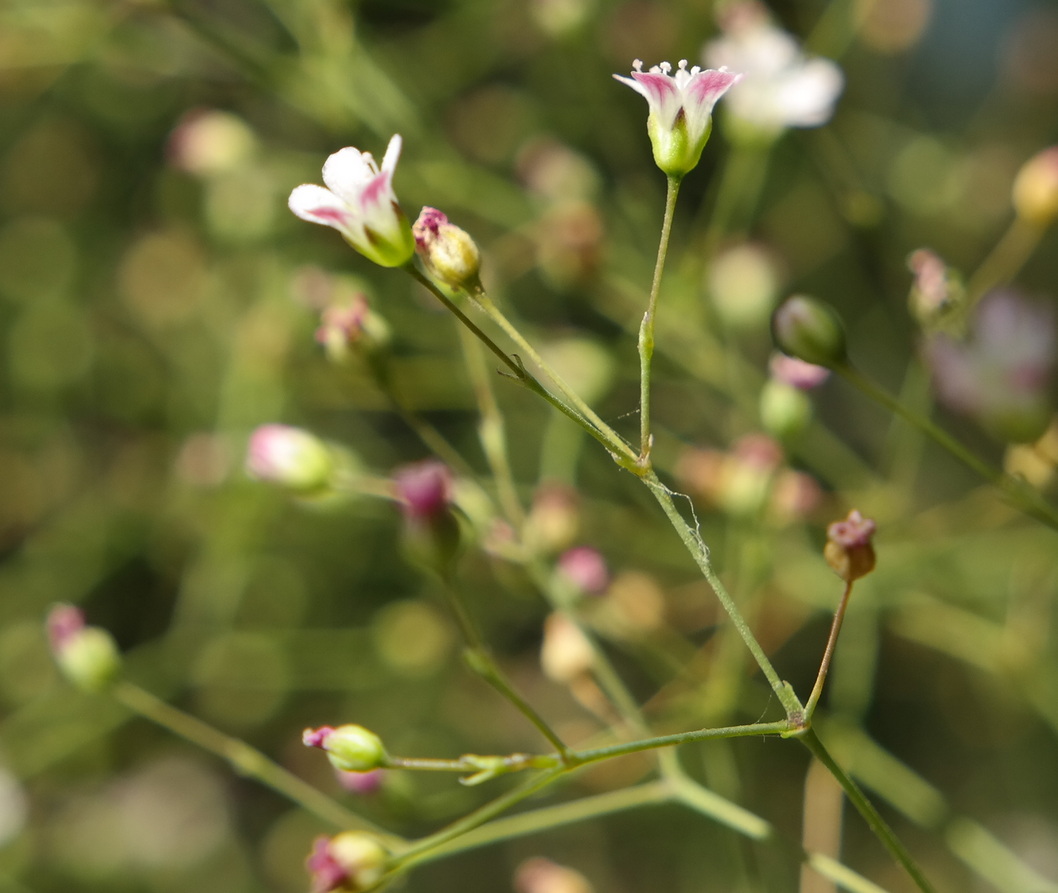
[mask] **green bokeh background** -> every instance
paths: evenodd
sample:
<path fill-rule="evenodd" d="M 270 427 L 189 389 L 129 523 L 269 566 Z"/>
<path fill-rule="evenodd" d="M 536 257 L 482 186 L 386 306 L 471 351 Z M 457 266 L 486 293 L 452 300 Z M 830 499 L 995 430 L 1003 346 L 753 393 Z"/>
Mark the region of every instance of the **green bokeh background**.
<path fill-rule="evenodd" d="M 378 0 L 358 3 L 327 0 L 3 0 L 0 12 L 0 726 L 0 892 L 305 890 L 304 857 L 323 824 L 216 760 L 100 698 L 74 692 L 52 669 L 41 627 L 50 604 L 73 601 L 118 638 L 131 679 L 262 751 L 399 834 L 427 834 L 499 790 L 459 788 L 454 779 L 398 775 L 373 799 L 343 793 L 320 757 L 299 745 L 304 726 L 354 721 L 378 731 L 393 753 L 436 756 L 542 749 L 532 729 L 461 666 L 455 634 L 433 585 L 401 556 L 398 513 L 380 499 L 304 505 L 245 477 L 241 461 L 249 432 L 267 421 L 301 425 L 349 447 L 379 476 L 429 454 L 358 365 L 335 368 L 313 340 L 317 312 L 304 300 L 306 267 L 353 278 L 393 329 L 393 373 L 409 404 L 453 442 L 490 487 L 477 438 L 477 409 L 453 324 L 409 278 L 364 263 L 332 232 L 297 221 L 284 206 L 293 185 L 317 181 L 324 157 L 347 144 L 381 155 L 392 132 L 405 138 L 395 186 L 407 213 L 436 205 L 479 240 L 493 297 L 586 388 L 606 421 L 637 436 L 635 335 L 654 261 L 665 183 L 651 162 L 642 100 L 610 78 L 635 59 L 695 58 L 716 29 L 709 0 Z M 1058 890 L 1058 651 L 1055 644 L 1056 534 L 1018 515 L 958 464 L 838 381 L 815 393 L 816 421 L 787 448 L 787 462 L 819 479 L 825 499 L 809 516 L 782 524 L 699 501 L 696 509 L 715 561 L 784 677 L 807 695 L 840 587 L 821 560 L 824 525 L 856 506 L 879 521 L 879 570 L 858 587 L 836 660 L 820 731 L 865 783 L 940 889 L 1000 892 Z M 858 364 L 913 405 L 930 410 L 907 304 L 909 252 L 927 245 L 970 274 L 1011 222 L 1009 186 L 1021 162 L 1058 139 L 1058 10 L 1043 0 L 790 0 L 773 8 L 782 24 L 843 66 L 847 89 L 828 128 L 790 133 L 769 153 L 732 150 L 722 111 L 701 165 L 684 183 L 663 299 L 657 359 L 657 463 L 670 476 L 688 447 L 722 450 L 759 427 L 758 396 L 770 347 L 766 313 L 720 327 L 706 277 L 717 250 L 748 235 L 776 257 L 783 292 L 812 292 L 841 310 Z M 595 611 L 615 661 L 661 731 L 753 721 L 776 708 L 648 494 L 568 424 L 509 382 L 497 378 L 520 494 L 527 504 L 541 480 L 574 486 L 581 498 L 578 543 L 599 548 L 627 590 L 624 604 Z M 521 860 L 540 853 L 576 867 L 605 893 L 798 890 L 798 866 L 781 847 L 757 845 L 678 807 L 653 807 L 492 846 L 417 870 L 403 889 L 487 893 L 507 889 Z M 504 665 L 547 717 L 576 743 L 600 728 L 578 701 L 538 670 L 545 604 L 521 569 L 473 548 L 464 559 L 464 590 Z M 748 740 L 684 748 L 688 770 L 800 840 L 807 758 L 794 743 Z M 179 167 L 172 134 L 200 109 L 225 110 L 243 127 L 234 162 L 206 173 Z M 910 888 L 854 814 L 846 820 L 843 859 L 887 890 Z M 632 759 L 601 767 L 565 785 L 555 799 L 612 789 L 644 777 L 650 763 Z M 1058 244 L 1049 234 L 1017 278 L 1020 289 L 1054 303 Z M 979 453 L 1001 463 L 1005 449 L 965 420 L 941 413 L 941 421 Z M 639 624 L 636 606 L 661 602 L 665 625 Z M 718 200 L 734 202 L 726 232 L 709 226 Z M 811 788 L 810 814 L 834 800 L 826 785 Z"/>

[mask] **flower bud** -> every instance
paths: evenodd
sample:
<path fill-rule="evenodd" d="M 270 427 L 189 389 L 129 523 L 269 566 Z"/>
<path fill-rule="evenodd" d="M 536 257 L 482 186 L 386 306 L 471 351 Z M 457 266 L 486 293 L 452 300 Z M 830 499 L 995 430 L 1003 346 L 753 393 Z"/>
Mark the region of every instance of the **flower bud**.
<path fill-rule="evenodd" d="M 817 300 L 806 296 L 796 295 L 788 298 L 777 308 L 772 317 L 772 334 L 777 346 L 786 354 L 815 365 L 831 368 L 844 364 L 847 358 L 845 333 L 840 319 L 832 308 Z"/>
<path fill-rule="evenodd" d="M 566 581 L 576 588 L 578 592 L 588 594 L 599 594 L 605 591 L 610 581 L 609 569 L 603 556 L 595 549 L 588 547 L 577 547 L 568 550 L 560 556 L 557 565 L 557 570 Z"/>
<path fill-rule="evenodd" d="M 329 838 L 322 836 L 315 840 L 312 852 L 306 861 L 306 867 L 310 874 L 312 883 L 312 893 L 329 893 L 333 891 L 344 891 L 348 893 L 357 893 L 371 889 L 383 877 L 388 859 L 388 853 L 376 836 L 367 832 L 348 831 Z"/>
<path fill-rule="evenodd" d="M 112 636 L 104 629 L 85 625 L 83 613 L 73 605 L 61 604 L 55 606 L 49 613 L 46 624 L 51 650 L 59 667 L 68 680 L 80 689 L 90 692 L 102 692 L 115 681 L 121 670 L 121 658 Z"/>
<path fill-rule="evenodd" d="M 459 523 L 451 508 L 451 474 L 444 464 L 435 460 L 427 460 L 398 470 L 394 477 L 395 492 L 401 503 L 405 521 L 404 540 L 410 556 L 427 567 L 442 574 L 447 573 L 459 553 L 461 546 L 461 531 Z"/>
<path fill-rule="evenodd" d="M 356 354 L 371 362 L 386 355 L 391 341 L 390 329 L 385 320 L 371 308 L 365 296 L 358 292 L 350 302 L 331 304 L 321 311 L 320 324 L 315 333 L 315 340 L 322 345 L 327 356 L 332 362 L 341 363 L 348 359 L 351 354 Z"/>
<path fill-rule="evenodd" d="M 468 233 L 451 223 L 443 212 L 431 207 L 424 207 L 413 227 L 416 249 L 428 273 L 439 282 L 453 289 L 473 292 L 480 290 L 480 253 L 475 242 Z"/>
<path fill-rule="evenodd" d="M 594 888 L 585 876 L 576 870 L 541 857 L 528 859 L 519 865 L 515 873 L 514 884 L 517 893 L 594 893 Z"/>
<path fill-rule="evenodd" d="M 762 424 L 767 431 L 774 436 L 784 440 L 792 438 L 804 430 L 812 416 L 812 405 L 810 400 L 802 390 L 782 381 L 771 379 L 766 382 L 761 391 L 759 409 Z"/>
<path fill-rule="evenodd" d="M 336 470 L 335 456 L 324 443 L 308 431 L 280 424 L 269 424 L 257 428 L 251 436 L 248 446 L 246 465 L 248 473 L 255 478 L 272 483 L 304 495 L 315 495 L 328 490 Z"/>
<path fill-rule="evenodd" d="M 353 724 L 348 724 L 333 728 L 325 725 L 317 729 L 305 729 L 302 738 L 304 745 L 322 749 L 327 753 L 329 761 L 337 769 L 344 772 L 364 772 L 388 766 L 388 757 L 381 740 L 377 735 L 361 726 Z"/>
<path fill-rule="evenodd" d="M 877 527 L 873 520 L 864 518 L 858 510 L 852 510 L 844 520 L 829 524 L 827 531 L 827 541 L 824 551 L 825 560 L 838 576 L 850 583 L 871 572 L 875 568 L 876 559 L 871 540 Z"/>
<path fill-rule="evenodd" d="M 1031 225 L 1042 228 L 1049 226 L 1058 218 L 1058 146 L 1054 146 L 1040 152 L 1027 161 L 1020 169 L 1013 184 L 1012 199 L 1015 211 L 1020 218 Z"/>

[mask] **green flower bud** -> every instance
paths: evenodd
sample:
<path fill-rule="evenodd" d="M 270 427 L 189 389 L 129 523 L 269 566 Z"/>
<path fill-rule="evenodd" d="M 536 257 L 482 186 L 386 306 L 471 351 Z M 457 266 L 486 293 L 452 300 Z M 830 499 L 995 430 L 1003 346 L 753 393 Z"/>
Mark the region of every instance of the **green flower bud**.
<path fill-rule="evenodd" d="M 456 290 L 479 291 L 480 253 L 475 242 L 468 233 L 451 223 L 443 212 L 431 207 L 424 207 L 413 227 L 416 250 L 429 274 L 442 284 Z"/>
<path fill-rule="evenodd" d="M 121 656 L 111 635 L 104 629 L 85 625 L 83 613 L 73 605 L 61 604 L 52 609 L 47 620 L 47 629 L 52 652 L 60 669 L 70 682 L 84 691 L 99 692 L 106 690 L 118 678 L 122 665 Z"/>
<path fill-rule="evenodd" d="M 324 726 L 317 729 L 306 729 L 302 738 L 304 744 L 322 749 L 327 753 L 329 761 L 336 769 L 346 772 L 365 772 L 388 766 L 388 756 L 381 740 L 377 735 L 361 726 L 353 724 L 347 724 L 335 728 Z"/>
<path fill-rule="evenodd" d="M 782 439 L 792 438 L 804 430 L 811 418 L 812 406 L 810 398 L 801 390 L 782 381 L 770 378 L 761 390 L 759 411 L 763 427 L 771 434 Z"/>
<path fill-rule="evenodd" d="M 834 310 L 816 299 L 796 294 L 788 298 L 777 308 L 772 317 L 772 333 L 776 344 L 784 353 L 815 365 L 831 368 L 845 364 L 847 357 L 846 339 L 842 323 Z"/>

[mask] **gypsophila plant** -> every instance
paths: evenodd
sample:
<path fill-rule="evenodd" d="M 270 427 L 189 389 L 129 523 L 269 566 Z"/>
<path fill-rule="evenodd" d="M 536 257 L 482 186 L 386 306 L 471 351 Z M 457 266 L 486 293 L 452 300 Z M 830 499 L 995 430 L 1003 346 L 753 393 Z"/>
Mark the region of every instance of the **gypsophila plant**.
<path fill-rule="evenodd" d="M 1053 299 L 1021 280 L 1058 217 L 1055 148 L 1042 150 L 1009 176 L 1003 231 L 957 250 L 955 238 L 878 249 L 889 278 L 866 298 L 828 265 L 837 251 L 813 226 L 848 226 L 861 254 L 887 211 L 857 179 L 858 143 L 830 121 L 860 68 L 838 65 L 857 40 L 897 41 L 905 31 L 848 2 L 822 20 L 807 49 L 762 3 L 716 3 L 716 27 L 701 40 L 700 63 L 637 60 L 612 78 L 647 100 L 646 135 L 631 125 L 643 112 L 602 70 L 576 84 L 605 103 L 579 103 L 584 151 L 547 137 L 525 139 L 510 159 L 520 190 L 498 182 L 499 153 L 531 115 L 499 87 L 470 91 L 486 47 L 445 69 L 425 38 L 416 65 L 437 73 L 405 94 L 366 54 L 350 11 L 338 6 L 270 10 L 299 53 L 271 69 L 231 30 L 190 11 L 172 12 L 313 123 L 320 158 L 274 158 L 237 115 L 201 111 L 182 119 L 170 139 L 170 166 L 202 188 L 201 208 L 233 266 L 208 276 L 201 295 L 220 295 L 257 269 L 263 304 L 247 315 L 199 302 L 218 343 L 215 357 L 190 346 L 185 374 L 224 369 L 207 413 L 184 393 L 169 395 L 170 412 L 213 415 L 216 429 L 187 435 L 170 463 L 179 485 L 205 494 L 175 532 L 153 538 L 142 562 L 167 568 L 191 539 L 164 646 L 131 648 L 130 614 L 86 615 L 76 592 L 49 609 L 45 629 L 55 665 L 100 715 L 140 716 L 226 761 L 237 774 L 295 807 L 273 821 L 258 854 L 276 888 L 347 893 L 403 889 L 577 893 L 670 890 L 1058 890 L 1046 842 L 1058 844 L 1058 816 L 1048 804 L 1024 809 L 1043 845 L 1023 846 L 947 774 L 954 742 L 1054 750 L 1058 656 L 1050 640 L 1058 456 Z M 206 263 L 186 244 L 177 255 L 152 243 L 122 264 L 118 279 L 158 346 L 185 339 L 192 315 L 139 285 L 156 268 Z M 564 55 L 595 14 L 588 3 L 535 2 L 520 13 Z M 115 512 L 133 501 L 144 454 L 128 451 Z M 1043 764 L 1012 758 L 1009 779 L 1050 792 Z M 281 181 L 292 214 L 342 236 L 284 221 L 266 244 Z M 414 109 L 457 83 L 469 94 L 445 116 Z M 88 581 L 122 550 L 101 548 L 92 562 L 64 559 Z M 912 162 L 940 148 L 908 141 L 906 178 L 925 191 Z M 637 36 L 630 7 L 611 21 L 623 44 Z M 464 875 L 474 851 L 512 865 Z M 254 194 L 262 199 L 260 246 L 249 233 Z M 155 866 L 222 857 L 207 846 Z M 143 828 L 163 823 L 154 805 L 140 807 Z M 296 183 L 324 157 L 320 185 Z M 120 805 L 136 798 L 117 785 L 104 796 Z M 467 24 L 431 10 L 439 29 Z M 1006 586 L 1008 607 L 981 594 Z M 358 147 L 341 147 L 353 119 Z M 907 328 L 906 357 L 890 347 Z M 296 266 L 299 251 L 325 262 Z M 282 743 L 255 737 L 267 724 Z"/>

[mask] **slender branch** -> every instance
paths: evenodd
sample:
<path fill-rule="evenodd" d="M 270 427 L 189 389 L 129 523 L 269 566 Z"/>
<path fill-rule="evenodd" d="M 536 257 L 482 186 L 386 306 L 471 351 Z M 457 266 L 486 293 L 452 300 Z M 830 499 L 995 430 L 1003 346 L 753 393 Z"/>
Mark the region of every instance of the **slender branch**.
<path fill-rule="evenodd" d="M 640 463 L 647 467 L 652 443 L 651 426 L 651 401 L 652 361 L 655 343 L 655 324 L 660 287 L 670 240 L 675 207 L 679 191 L 680 178 L 670 176 L 667 181 L 666 201 L 661 233 L 647 309 L 641 323 L 638 341 L 640 360 Z"/>
<path fill-rule="evenodd" d="M 1018 509 L 1049 527 L 1058 530 L 1058 511 L 1023 481 L 1014 478 L 980 459 L 932 421 L 909 410 L 887 392 L 850 364 L 846 363 L 835 367 L 835 371 L 867 396 L 918 429 L 984 479 L 1003 491 Z"/>
<path fill-rule="evenodd" d="M 468 294 L 487 316 L 511 338 L 522 352 L 551 379 L 571 405 L 600 432 L 621 445 L 621 453 L 628 459 L 635 458 L 631 449 L 614 429 L 602 420 L 551 365 L 545 360 L 533 346 L 509 320 L 482 289 Z"/>
<path fill-rule="evenodd" d="M 609 428 L 605 431 L 599 429 L 584 416 L 554 396 L 515 359 L 509 356 L 427 277 L 410 264 L 404 269 L 433 294 L 488 350 L 494 354 L 509 371 L 510 376 L 546 401 L 553 407 L 576 423 L 594 438 L 600 442 L 622 467 L 634 469 L 634 454 L 625 442 Z"/>
<path fill-rule="evenodd" d="M 1038 246 L 1045 230 L 1027 223 L 1020 217 L 1015 217 L 1010 226 L 972 276 L 966 287 L 967 298 L 963 308 L 964 313 L 969 312 L 987 291 L 996 285 L 1013 279 Z"/>
<path fill-rule="evenodd" d="M 482 636 L 466 609 L 461 594 L 450 577 L 445 577 L 442 581 L 446 599 L 467 645 L 467 661 L 473 671 L 511 703 L 522 715 L 526 717 L 560 754 L 564 763 L 569 761 L 571 753 L 568 747 L 540 715 L 515 689 L 492 657 Z"/>
<path fill-rule="evenodd" d="M 810 721 L 821 695 L 849 601 L 854 581 L 848 580 L 833 619 L 829 635 L 821 663 L 813 689 L 805 706 L 804 719 L 806 723 Z"/>
<path fill-rule="evenodd" d="M 479 439 L 496 483 L 499 499 L 508 520 L 519 531 L 525 522 L 525 512 L 519 499 L 510 463 L 504 420 L 496 399 L 480 346 L 465 327 L 459 326 L 459 331 L 466 364 L 481 416 L 479 427 Z"/>
<path fill-rule="evenodd" d="M 790 686 L 782 681 L 734 601 L 726 590 L 712 566 L 707 548 L 696 531 L 692 529 L 674 505 L 670 491 L 661 483 L 654 473 L 650 471 L 643 479 L 710 585 L 736 630 L 751 653 L 786 712 L 789 720 L 796 726 L 803 717 L 803 708 Z"/>
<path fill-rule="evenodd" d="M 907 872 L 922 893 L 934 893 L 934 889 L 916 862 L 853 779 L 834 760 L 813 730 L 807 727 L 798 738 L 813 755 L 820 761 L 842 786 L 849 800 L 861 814 L 874 834 L 896 860 Z"/>
<path fill-rule="evenodd" d="M 228 762 L 238 774 L 255 779 L 330 824 L 342 829 L 357 828 L 382 833 L 379 828 L 307 783 L 240 739 L 227 735 L 128 681 L 120 681 L 109 691 L 116 700 L 130 710 Z"/>

